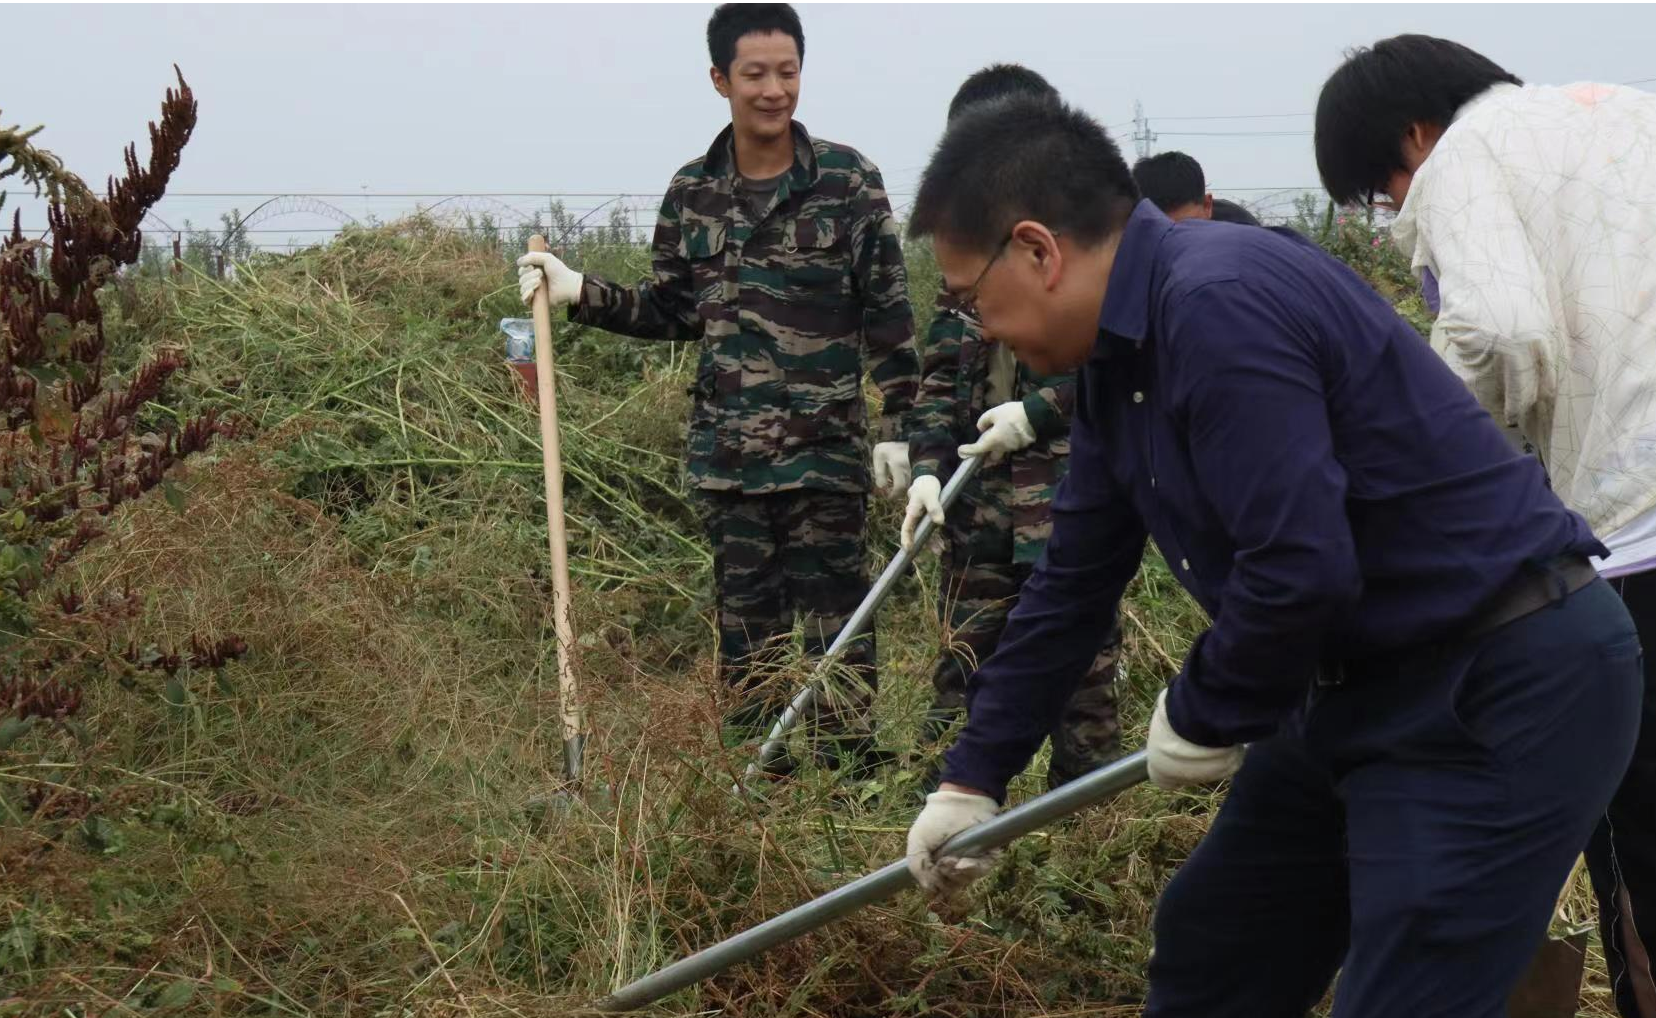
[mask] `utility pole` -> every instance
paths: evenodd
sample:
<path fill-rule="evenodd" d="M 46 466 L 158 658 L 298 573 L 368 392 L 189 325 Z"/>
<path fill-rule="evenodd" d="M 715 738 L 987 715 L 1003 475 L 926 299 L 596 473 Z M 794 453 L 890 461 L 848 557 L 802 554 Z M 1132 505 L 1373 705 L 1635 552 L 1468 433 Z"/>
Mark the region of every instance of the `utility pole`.
<path fill-rule="evenodd" d="M 1133 122 L 1134 132 L 1132 138 L 1135 144 L 1137 156 L 1140 160 L 1152 154 L 1152 149 L 1157 137 L 1150 127 L 1149 122 L 1145 115 L 1140 101 L 1135 100 L 1135 114 Z"/>

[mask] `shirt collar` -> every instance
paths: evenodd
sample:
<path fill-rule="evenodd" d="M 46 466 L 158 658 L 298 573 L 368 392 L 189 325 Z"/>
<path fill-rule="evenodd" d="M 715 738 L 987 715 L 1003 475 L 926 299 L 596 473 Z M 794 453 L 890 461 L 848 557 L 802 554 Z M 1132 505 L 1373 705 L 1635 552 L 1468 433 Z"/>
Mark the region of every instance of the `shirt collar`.
<path fill-rule="evenodd" d="M 1411 261 L 1418 261 L 1416 257 L 1419 238 L 1417 217 L 1420 203 L 1415 199 L 1426 189 L 1421 182 L 1430 171 L 1432 157 L 1428 157 L 1417 170 L 1409 193 L 1390 226 L 1389 233 L 1394 248 Z M 1457 123 L 1479 107 L 1497 97 L 1522 87 L 1508 82 L 1502 82 L 1488 88 L 1463 104 L 1451 118 L 1450 125 Z"/>
<path fill-rule="evenodd" d="M 786 177 L 790 191 L 810 190 L 820 178 L 820 170 L 812 139 L 804 126 L 797 121 L 791 121 L 795 145 L 795 163 Z M 709 175 L 726 177 L 732 185 L 737 174 L 734 150 L 734 124 L 725 127 L 714 140 L 703 159 L 704 171 Z"/>
<path fill-rule="evenodd" d="M 1506 94 L 1522 87 L 1508 82 L 1501 82 L 1489 87 L 1463 104 L 1451 118 L 1451 124 L 1459 121 L 1477 108 L 1495 97 Z"/>
<path fill-rule="evenodd" d="M 1157 251 L 1163 239 L 1173 226 L 1173 222 L 1148 200 L 1141 200 L 1124 227 L 1109 275 L 1106 294 L 1100 313 L 1099 326 L 1103 334 L 1094 354 L 1106 356 L 1130 346 L 1139 347 L 1146 338 L 1152 294 L 1152 282 Z"/>

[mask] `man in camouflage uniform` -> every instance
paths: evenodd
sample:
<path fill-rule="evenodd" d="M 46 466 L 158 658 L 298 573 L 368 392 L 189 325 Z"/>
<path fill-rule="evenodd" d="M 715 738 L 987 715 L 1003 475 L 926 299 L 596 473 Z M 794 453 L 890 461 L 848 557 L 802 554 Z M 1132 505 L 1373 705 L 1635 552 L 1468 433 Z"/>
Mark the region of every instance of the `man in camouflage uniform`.
<path fill-rule="evenodd" d="M 732 121 L 704 154 L 677 171 L 662 202 L 653 242 L 653 280 L 630 287 L 575 273 L 549 254 L 520 259 L 527 295 L 546 277 L 552 295 L 568 303 L 570 320 L 641 338 L 700 342 L 688 438 L 688 466 L 714 552 L 721 674 L 736 689 L 749 694 L 801 616 L 807 654 L 822 654 L 867 592 L 865 531 L 871 440 L 875 479 L 900 493 L 907 484 L 907 446 L 897 440 L 899 424 L 912 405 L 919 371 L 899 235 L 877 167 L 850 147 L 813 138 L 792 119 L 805 40 L 789 5 L 728 5 L 716 9 L 708 30 L 715 88 L 730 101 Z M 825 763 L 864 767 L 887 759 L 873 747 L 871 705 L 876 680 L 874 639 L 871 633 L 846 649 L 842 680 L 817 721 L 832 737 L 818 743 Z M 748 700 L 730 719 L 749 732 L 775 712 L 793 690 L 768 688 Z M 865 362 L 884 398 L 883 411 L 870 423 L 861 388 Z"/>
<path fill-rule="evenodd" d="M 1050 507 L 1054 489 L 1066 468 L 1074 376 L 1039 376 L 1015 361 L 1007 348 L 986 339 L 968 311 L 941 295 L 925 344 L 920 391 L 910 424 L 910 452 L 914 475 L 904 536 L 907 545 L 920 518 L 935 510 L 942 477 L 957 467 L 960 455 L 984 455 L 986 460 L 943 521 L 946 566 L 939 607 L 949 635 L 933 674 L 934 698 L 922 739 L 934 743 L 964 711 L 968 676 L 994 651 L 1019 593 L 1051 531 Z M 1051 788 L 1088 772 L 1120 754 L 1114 680 L 1120 632 L 1100 633 L 1100 651 L 1051 735 L 1052 753 L 1047 778 Z M 977 72 L 962 85 L 950 107 L 950 120 L 969 104 L 1015 94 L 1057 95 L 1041 75 L 1017 65 L 996 65 Z"/>

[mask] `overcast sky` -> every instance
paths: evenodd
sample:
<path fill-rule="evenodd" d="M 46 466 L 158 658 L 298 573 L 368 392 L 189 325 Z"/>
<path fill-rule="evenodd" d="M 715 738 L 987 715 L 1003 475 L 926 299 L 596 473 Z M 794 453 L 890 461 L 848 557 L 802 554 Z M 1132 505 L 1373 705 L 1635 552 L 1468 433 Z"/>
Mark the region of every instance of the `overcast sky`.
<path fill-rule="evenodd" d="M 676 166 L 703 151 L 729 115 L 708 81 L 704 29 L 711 5 L 0 6 L 0 120 L 47 127 L 38 140 L 94 183 L 119 168 L 124 143 L 142 142 L 177 62 L 199 98 L 200 121 L 158 214 L 172 225 L 209 223 L 232 206 L 248 211 L 260 197 L 186 197 L 198 192 L 345 192 L 329 201 L 354 216 L 388 216 L 457 192 L 660 193 Z M 1131 160 L 1134 101 L 1142 101 L 1160 150 L 1182 148 L 1201 160 L 1215 191 L 1247 199 L 1316 182 L 1309 132 L 1317 90 L 1346 48 L 1407 30 L 1442 35 L 1474 47 L 1529 81 L 1656 79 L 1656 8 L 1647 6 L 1521 5 L 803 5 L 807 50 L 798 117 L 813 133 L 855 146 L 882 166 L 896 206 L 907 201 L 959 80 L 990 61 L 1017 61 L 1034 68 L 1113 129 Z M 330 224 L 311 215 L 287 215 L 258 224 L 268 244 Z M 44 216 L 12 184 L 8 208 L 23 206 L 26 226 L 43 226 Z M 368 192 L 431 192 L 429 197 L 363 197 Z M 533 209 L 536 198 L 503 196 L 514 209 Z M 598 199 L 570 197 L 571 208 L 591 208 Z"/>

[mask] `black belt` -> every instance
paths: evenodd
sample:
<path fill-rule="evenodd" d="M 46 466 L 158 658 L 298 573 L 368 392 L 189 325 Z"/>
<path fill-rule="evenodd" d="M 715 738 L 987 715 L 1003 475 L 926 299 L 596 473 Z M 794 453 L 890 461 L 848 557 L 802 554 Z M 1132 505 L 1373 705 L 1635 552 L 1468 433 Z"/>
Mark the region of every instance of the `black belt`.
<path fill-rule="evenodd" d="M 1577 592 L 1598 577 L 1597 571 L 1585 557 L 1571 552 L 1540 563 L 1526 563 L 1524 571 L 1494 594 L 1481 610 L 1461 625 L 1455 633 L 1445 638 L 1444 642 L 1457 642 L 1478 638 Z M 1384 672 L 1421 648 L 1416 646 L 1358 661 L 1338 658 L 1326 660 L 1319 666 L 1316 684 L 1320 686 L 1342 686 L 1348 679 Z"/>
<path fill-rule="evenodd" d="M 1597 578 L 1598 573 L 1586 558 L 1577 554 L 1567 554 L 1528 568 L 1499 592 L 1484 609 L 1468 623 L 1464 638 L 1476 638 L 1559 601 L 1581 589 Z"/>

